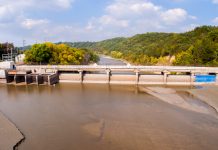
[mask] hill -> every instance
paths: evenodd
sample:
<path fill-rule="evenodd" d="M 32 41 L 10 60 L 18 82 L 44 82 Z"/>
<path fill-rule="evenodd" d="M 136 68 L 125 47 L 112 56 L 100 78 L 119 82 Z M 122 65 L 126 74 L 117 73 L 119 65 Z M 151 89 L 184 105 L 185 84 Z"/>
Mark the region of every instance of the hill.
<path fill-rule="evenodd" d="M 218 27 L 212 26 L 202 26 L 198 27 L 191 31 L 183 33 L 153 33 L 139 34 L 132 37 L 126 38 L 115 38 L 98 42 L 80 42 L 72 43 L 68 42 L 67 44 L 73 47 L 90 49 L 105 54 L 110 55 L 113 57 L 123 59 L 135 64 L 146 65 L 184 65 L 207 66 L 218 66 Z"/>

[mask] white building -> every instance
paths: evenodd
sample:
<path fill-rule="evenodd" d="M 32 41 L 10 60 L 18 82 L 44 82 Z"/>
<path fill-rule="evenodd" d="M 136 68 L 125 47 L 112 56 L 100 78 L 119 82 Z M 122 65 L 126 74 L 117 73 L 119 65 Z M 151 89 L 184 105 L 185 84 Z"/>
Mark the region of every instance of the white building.
<path fill-rule="evenodd" d="M 15 62 L 18 63 L 23 63 L 24 62 L 25 54 L 19 54 L 19 55 L 15 57 Z"/>
<path fill-rule="evenodd" d="M 13 61 L 3 61 L 5 62 L 0 62 L 0 79 L 3 78 L 5 78 L 5 70 L 8 69 L 14 69 L 15 65 Z"/>

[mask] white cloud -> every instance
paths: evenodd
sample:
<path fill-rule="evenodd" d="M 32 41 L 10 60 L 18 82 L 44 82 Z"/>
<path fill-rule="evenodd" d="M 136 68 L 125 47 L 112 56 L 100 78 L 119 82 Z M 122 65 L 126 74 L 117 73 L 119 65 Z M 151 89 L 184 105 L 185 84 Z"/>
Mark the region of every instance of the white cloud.
<path fill-rule="evenodd" d="M 212 22 L 218 25 L 218 17 L 217 17 L 213 19 Z"/>
<path fill-rule="evenodd" d="M 49 21 L 45 19 L 33 20 L 35 19 L 25 19 L 21 24 L 23 28 L 29 29 L 33 29 L 31 28 L 42 26 L 49 23 Z"/>
<path fill-rule="evenodd" d="M 150 2 L 140 1 L 138 0 L 134 1 L 120 0 L 116 0 L 115 2 L 108 6 L 107 7 L 106 9 L 107 13 L 113 16 L 118 16 L 116 17 L 122 16 L 120 17 L 135 15 L 135 14 L 139 15 L 145 13 L 155 12 L 161 9 L 161 7 L 160 6 L 156 6 L 152 3 Z"/>
<path fill-rule="evenodd" d="M 139 33 L 159 31 L 173 31 L 173 29 L 177 29 L 178 32 L 179 27 L 182 31 L 184 23 L 188 21 L 198 19 L 194 16 L 189 15 L 187 11 L 181 8 L 165 9 L 163 7 L 146 0 L 115 0 L 105 8 L 105 13 L 101 16 L 96 18 L 92 18 L 87 24 L 86 29 L 93 32 L 101 32 L 107 36 L 109 35 L 118 36 L 127 36 Z"/>
<path fill-rule="evenodd" d="M 61 9 L 66 9 L 70 8 L 74 0 L 15 0 L 17 1 L 11 0 L 0 0 L 0 19 L 2 19 L 14 17 L 22 15 L 24 15 L 24 11 L 37 10 L 46 10 L 46 11 L 58 8 Z"/>
<path fill-rule="evenodd" d="M 98 19 L 98 21 L 99 23 L 106 26 L 111 26 L 124 27 L 128 27 L 128 21 L 126 20 L 117 19 L 109 15 L 105 15 L 101 17 Z"/>
<path fill-rule="evenodd" d="M 44 41 L 45 39 L 49 41 L 89 41 L 102 40 L 108 38 L 120 36 L 130 36 L 138 33 L 153 32 L 184 31 L 184 26 L 190 28 L 188 21 L 193 21 L 196 17 L 189 15 L 187 11 L 181 8 L 177 8 L 167 9 L 155 4 L 150 0 L 114 0 L 105 7 L 105 12 L 101 16 L 90 18 L 85 25 L 77 24 L 76 25 L 70 22 L 66 23 L 62 23 L 43 18 L 37 18 L 37 16 L 32 17 L 27 13 L 35 11 L 46 11 L 44 12 L 62 11 L 70 8 L 74 0 L 16 0 L 18 1 L 10 0 L 0 0 L 0 32 L 8 37 L 12 37 L 18 40 L 26 39 L 28 43 Z"/>
<path fill-rule="evenodd" d="M 63 8 L 67 8 L 71 7 L 72 3 L 74 0 L 55 0 L 55 1 L 58 7 L 59 6 Z"/>
<path fill-rule="evenodd" d="M 161 13 L 161 17 L 165 23 L 170 25 L 174 25 L 178 23 L 182 22 L 186 20 L 188 16 L 187 12 L 183 9 L 179 8 L 174 8 L 176 9 L 170 9 Z"/>
<path fill-rule="evenodd" d="M 11 5 L 6 5 L 4 6 L 0 6 L 0 19 L 1 21 L 7 19 L 7 20 L 14 15 L 14 11 L 13 7 L 9 6 Z"/>
<path fill-rule="evenodd" d="M 214 4 L 218 4 L 218 0 L 214 0 L 212 1 Z"/>
<path fill-rule="evenodd" d="M 64 10 L 70 8 L 74 0 L 45 0 L 47 1 L 41 0 L 15 0 L 17 1 L 11 0 L 0 0 L 0 23 L 1 25 L 14 24 L 14 26 L 19 26 L 21 21 L 22 23 L 22 27 L 28 29 L 30 29 L 39 24 L 44 24 L 48 23 L 48 20 L 39 18 L 35 20 L 31 19 L 32 18 L 27 17 L 29 12 L 38 11 L 46 11 L 44 12 L 53 11 L 57 11 Z"/>
<path fill-rule="evenodd" d="M 4 42 L 8 40 L 13 41 L 14 39 L 19 40 L 23 38 L 30 39 L 36 41 L 36 39 L 41 39 L 41 36 L 45 36 L 42 34 L 46 34 L 42 31 L 46 31 L 53 30 L 50 28 L 55 28 L 49 21 L 48 19 L 37 18 L 36 16 L 32 17 L 33 12 L 41 12 L 45 13 L 59 11 L 63 11 L 70 8 L 75 0 L 15 0 L 0 0 L 0 31 L 4 36 L 0 37 L 1 42 Z"/>

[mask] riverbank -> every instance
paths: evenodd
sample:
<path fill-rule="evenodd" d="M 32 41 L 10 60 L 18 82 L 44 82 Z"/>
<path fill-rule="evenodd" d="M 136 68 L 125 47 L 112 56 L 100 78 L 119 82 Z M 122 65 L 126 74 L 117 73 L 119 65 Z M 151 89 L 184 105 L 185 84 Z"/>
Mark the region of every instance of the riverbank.
<path fill-rule="evenodd" d="M 8 119 L 0 112 L 0 149 L 3 150 L 13 150 L 18 144 L 20 142 L 24 139 L 24 137 L 17 127 Z"/>
<path fill-rule="evenodd" d="M 140 87 L 140 90 L 145 92 L 165 102 L 170 104 L 181 108 L 199 113 L 201 113 L 211 115 L 215 117 L 216 118 L 218 118 L 218 101 L 216 100 L 218 95 L 217 92 L 218 87 L 216 86 L 210 86 L 210 89 L 206 88 L 206 86 L 202 86 L 201 89 L 197 89 L 196 87 L 192 87 L 192 88 L 179 91 L 176 90 L 172 87 L 160 87 L 156 86 L 154 87 Z"/>

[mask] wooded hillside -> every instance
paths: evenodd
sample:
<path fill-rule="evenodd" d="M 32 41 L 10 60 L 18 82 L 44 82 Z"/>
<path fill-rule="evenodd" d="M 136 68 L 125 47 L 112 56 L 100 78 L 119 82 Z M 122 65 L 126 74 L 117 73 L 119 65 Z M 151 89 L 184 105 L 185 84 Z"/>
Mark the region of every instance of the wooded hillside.
<path fill-rule="evenodd" d="M 184 33 L 153 33 L 139 34 L 129 38 L 117 38 L 106 40 L 99 42 L 85 42 L 69 43 L 65 43 L 73 47 L 91 49 L 104 54 L 111 55 L 112 57 L 124 59 L 130 62 L 135 64 L 146 65 L 184 65 L 207 66 L 218 66 L 218 27 L 212 26 L 204 26 L 196 28 L 192 31 Z"/>

